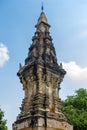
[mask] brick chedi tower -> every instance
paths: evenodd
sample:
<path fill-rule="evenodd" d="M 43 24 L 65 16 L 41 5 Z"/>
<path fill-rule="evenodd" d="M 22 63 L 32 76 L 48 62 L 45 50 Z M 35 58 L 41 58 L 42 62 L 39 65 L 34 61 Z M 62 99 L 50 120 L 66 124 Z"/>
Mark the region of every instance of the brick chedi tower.
<path fill-rule="evenodd" d="M 43 8 L 42 6 L 42 11 L 39 18 L 37 23 L 35 27 L 36 27 L 36 31 L 32 39 L 32 43 L 29 49 L 28 55 L 26 59 L 25 60 L 25 64 L 24 66 L 20 65 L 20 68 L 17 74 L 19 76 L 20 80 L 20 81 L 23 85 L 23 89 L 25 93 L 24 100 L 23 98 L 22 104 L 20 109 L 21 111 L 13 125 L 13 130 L 73 130 L 73 126 L 68 123 L 66 118 L 62 112 L 61 111 L 61 101 L 59 97 L 59 94 L 60 84 L 62 81 L 66 73 L 64 69 L 62 68 L 62 64 L 58 65 L 56 55 L 55 49 L 53 45 L 49 30 L 50 26 L 48 23 L 47 19 L 44 12 L 43 13 Z"/>

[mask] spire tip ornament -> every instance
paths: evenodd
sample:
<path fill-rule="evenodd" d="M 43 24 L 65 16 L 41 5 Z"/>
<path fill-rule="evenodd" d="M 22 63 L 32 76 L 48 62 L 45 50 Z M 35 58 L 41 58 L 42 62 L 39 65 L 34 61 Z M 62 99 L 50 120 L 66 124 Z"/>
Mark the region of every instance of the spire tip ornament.
<path fill-rule="evenodd" d="M 41 9 L 43 13 L 44 8 L 43 3 L 42 1 L 42 6 Z"/>

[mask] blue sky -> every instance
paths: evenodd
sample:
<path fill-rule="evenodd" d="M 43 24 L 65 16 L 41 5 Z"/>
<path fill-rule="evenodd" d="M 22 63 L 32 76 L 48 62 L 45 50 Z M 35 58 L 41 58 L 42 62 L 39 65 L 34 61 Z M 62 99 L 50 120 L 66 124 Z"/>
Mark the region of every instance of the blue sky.
<path fill-rule="evenodd" d="M 28 50 L 29 47 L 32 42 L 32 36 L 34 35 L 35 29 L 34 27 L 41 12 L 41 5 L 42 1 L 40 0 L 34 1 L 36 0 L 0 0 L 0 106 L 5 112 L 5 116 L 8 121 L 7 121 L 9 129 L 10 130 L 11 130 L 11 126 L 14 121 L 16 120 L 16 116 L 18 115 L 21 104 L 24 94 L 23 89 L 22 91 L 22 86 L 16 74 L 19 68 L 19 63 L 25 64 L 24 63 L 24 61 L 27 56 Z M 63 62 L 63 67 L 66 69 L 67 73 L 62 84 L 61 83 L 60 97 L 65 100 L 66 96 L 74 94 L 74 91 L 80 88 L 87 88 L 87 0 L 43 0 L 44 4 L 44 10 L 46 14 L 48 21 L 51 26 L 50 32 L 53 39 L 53 41 L 56 51 L 58 62 L 58 63 Z"/>

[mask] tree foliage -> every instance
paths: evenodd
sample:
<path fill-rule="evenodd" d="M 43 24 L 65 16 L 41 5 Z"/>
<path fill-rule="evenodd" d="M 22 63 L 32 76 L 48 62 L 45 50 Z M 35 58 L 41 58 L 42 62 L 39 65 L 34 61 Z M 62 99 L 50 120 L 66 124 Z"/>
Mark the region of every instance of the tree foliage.
<path fill-rule="evenodd" d="M 6 124 L 6 120 L 2 118 L 4 118 L 4 113 L 0 108 L 0 130 L 8 130 Z"/>
<path fill-rule="evenodd" d="M 76 94 L 72 96 L 68 96 L 66 100 L 64 101 L 62 101 L 63 107 L 63 112 L 67 118 L 70 122 L 72 125 L 73 123 L 74 130 L 87 130 L 87 90 L 82 88 L 78 90 L 74 93 Z"/>

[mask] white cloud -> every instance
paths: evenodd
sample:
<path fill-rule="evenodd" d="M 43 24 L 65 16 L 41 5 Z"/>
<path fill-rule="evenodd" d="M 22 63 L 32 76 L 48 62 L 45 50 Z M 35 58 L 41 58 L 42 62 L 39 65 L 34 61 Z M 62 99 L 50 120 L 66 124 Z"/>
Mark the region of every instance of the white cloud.
<path fill-rule="evenodd" d="M 9 60 L 8 49 L 3 43 L 0 43 L 0 67 L 2 67 L 5 63 L 6 62 Z"/>
<path fill-rule="evenodd" d="M 63 62 L 63 67 L 67 72 L 67 76 L 71 78 L 72 79 L 76 80 L 80 80 L 87 79 L 87 67 L 82 67 L 76 64 L 76 62 L 72 61 L 67 63 Z"/>

